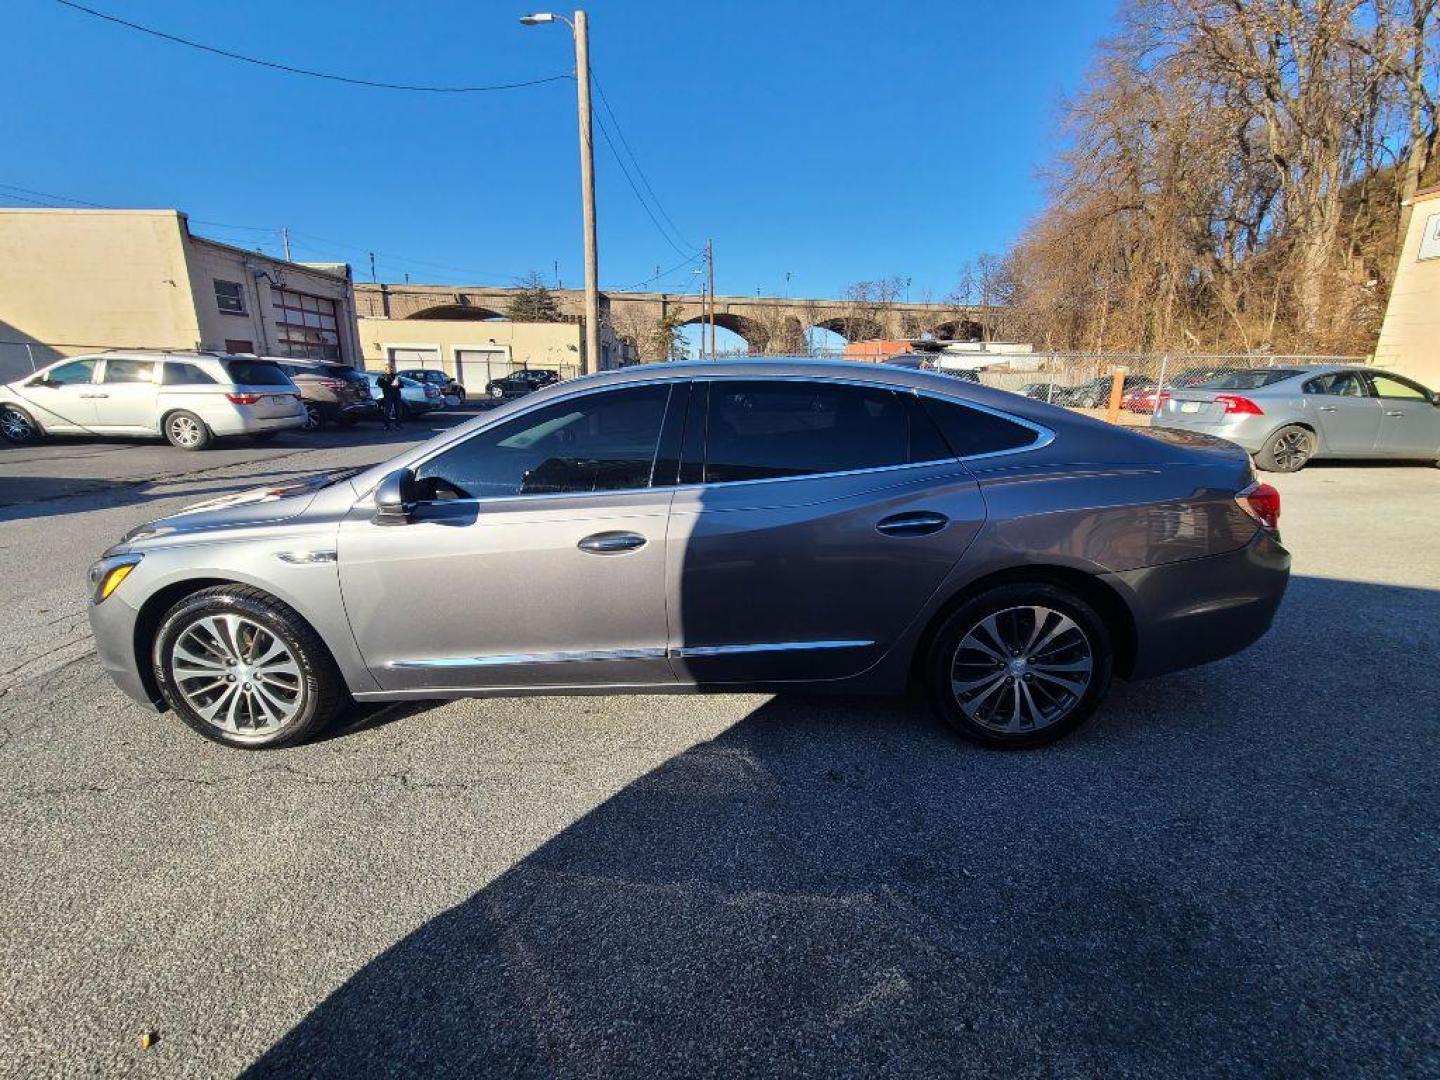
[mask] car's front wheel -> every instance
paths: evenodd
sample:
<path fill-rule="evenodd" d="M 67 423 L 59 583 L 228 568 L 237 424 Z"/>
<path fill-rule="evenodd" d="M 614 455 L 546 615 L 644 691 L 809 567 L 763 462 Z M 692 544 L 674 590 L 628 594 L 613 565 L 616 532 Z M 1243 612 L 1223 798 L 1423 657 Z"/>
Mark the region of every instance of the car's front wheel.
<path fill-rule="evenodd" d="M 1289 425 L 1278 430 L 1269 437 L 1255 456 L 1256 466 L 1264 471 L 1286 473 L 1298 471 L 1312 458 L 1316 448 L 1315 435 L 1307 429 L 1296 425 Z"/>
<path fill-rule="evenodd" d="M 165 616 L 155 640 L 152 659 L 155 676 L 165 700 L 190 727 L 211 740 L 253 750 L 291 744 L 312 736 L 333 718 L 346 697 L 341 678 L 320 637 L 292 608 L 257 588 L 227 585 L 203 589 L 180 600 Z"/>
<path fill-rule="evenodd" d="M 491 386 L 488 391 L 490 397 L 494 400 L 500 400 L 504 398 L 505 394 L 503 387 L 497 386 Z"/>
<path fill-rule="evenodd" d="M 6 441 L 19 445 L 26 445 L 39 441 L 42 435 L 41 429 L 25 411 L 15 406 L 0 406 L 0 434 Z"/>
<path fill-rule="evenodd" d="M 1015 584 L 993 588 L 966 601 L 946 619 L 931 643 L 925 663 L 925 683 L 934 709 L 962 735 L 982 745 L 1009 750 L 1049 744 L 1076 729 L 1093 713 L 1108 690 L 1113 668 L 1113 646 L 1107 626 L 1093 608 L 1078 596 L 1049 584 Z"/>

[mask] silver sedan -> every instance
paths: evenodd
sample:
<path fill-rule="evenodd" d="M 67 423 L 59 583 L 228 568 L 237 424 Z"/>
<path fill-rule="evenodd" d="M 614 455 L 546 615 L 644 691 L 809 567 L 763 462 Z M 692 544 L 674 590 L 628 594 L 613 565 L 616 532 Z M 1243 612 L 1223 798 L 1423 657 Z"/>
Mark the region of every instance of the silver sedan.
<path fill-rule="evenodd" d="M 1381 370 L 1353 367 L 1266 367 L 1224 373 L 1194 387 L 1175 389 L 1165 398 L 1156 422 L 1164 426 L 1206 433 L 1234 442 L 1253 454 L 1259 469 L 1292 473 L 1317 457 L 1346 458 L 1440 459 L 1440 395 L 1407 378 Z"/>

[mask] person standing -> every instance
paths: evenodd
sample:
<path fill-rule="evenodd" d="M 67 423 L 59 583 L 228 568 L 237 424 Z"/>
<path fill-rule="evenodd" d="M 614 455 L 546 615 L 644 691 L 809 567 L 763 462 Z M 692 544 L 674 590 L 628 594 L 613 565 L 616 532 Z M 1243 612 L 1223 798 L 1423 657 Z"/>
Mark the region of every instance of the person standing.
<path fill-rule="evenodd" d="M 385 371 L 378 376 L 377 383 L 382 395 L 382 412 L 385 430 L 400 429 L 402 425 L 402 401 L 400 379 L 393 372 Z"/>

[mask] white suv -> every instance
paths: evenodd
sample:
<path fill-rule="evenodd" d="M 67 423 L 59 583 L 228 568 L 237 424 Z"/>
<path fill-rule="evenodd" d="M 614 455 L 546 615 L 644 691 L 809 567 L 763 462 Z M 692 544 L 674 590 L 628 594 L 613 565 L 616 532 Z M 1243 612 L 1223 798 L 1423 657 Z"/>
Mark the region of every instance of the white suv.
<path fill-rule="evenodd" d="M 32 442 L 47 434 L 73 434 L 162 436 L 181 449 L 202 450 L 216 437 L 238 435 L 266 437 L 280 430 L 303 427 L 306 415 L 298 388 L 274 361 L 217 353 L 179 352 L 110 352 L 61 360 L 24 379 L 0 387 L 0 435 L 14 444 Z"/>

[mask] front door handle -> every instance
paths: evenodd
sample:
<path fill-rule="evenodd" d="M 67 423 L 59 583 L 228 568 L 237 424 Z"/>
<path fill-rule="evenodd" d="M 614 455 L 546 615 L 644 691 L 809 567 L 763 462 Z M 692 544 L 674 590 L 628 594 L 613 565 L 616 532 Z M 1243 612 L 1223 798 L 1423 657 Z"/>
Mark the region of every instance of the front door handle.
<path fill-rule="evenodd" d="M 884 535 L 898 537 L 913 537 L 929 535 L 939 531 L 947 525 L 949 520 L 947 516 L 936 512 L 919 511 L 894 515 L 883 519 L 876 524 L 876 529 Z"/>
<path fill-rule="evenodd" d="M 617 554 L 639 549 L 647 543 L 647 538 L 637 533 L 620 531 L 612 531 L 593 534 L 580 540 L 577 545 L 580 550 L 595 554 Z"/>
<path fill-rule="evenodd" d="M 80 395 L 81 398 L 86 399 L 99 399 L 108 398 L 109 395 L 104 393 L 86 393 Z"/>
<path fill-rule="evenodd" d="M 1338 406 L 1330 405 L 1319 406 L 1319 411 L 1326 412 L 1333 412 L 1338 410 Z"/>
<path fill-rule="evenodd" d="M 1403 418 L 1406 414 L 1403 410 L 1387 410 L 1385 415 L 1391 417 Z"/>

